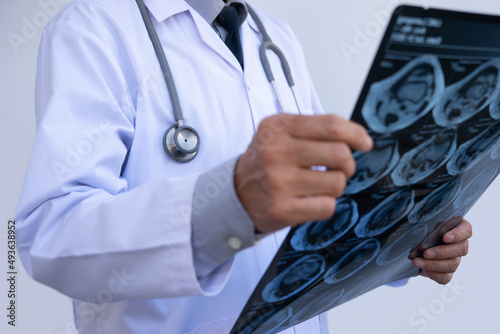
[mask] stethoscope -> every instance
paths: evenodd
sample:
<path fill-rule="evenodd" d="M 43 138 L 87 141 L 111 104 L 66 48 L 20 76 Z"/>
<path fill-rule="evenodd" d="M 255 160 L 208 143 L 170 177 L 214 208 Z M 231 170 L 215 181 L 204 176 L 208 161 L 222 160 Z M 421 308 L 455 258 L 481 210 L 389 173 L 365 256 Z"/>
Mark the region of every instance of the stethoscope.
<path fill-rule="evenodd" d="M 163 144 L 165 151 L 170 157 L 179 162 L 188 162 L 194 159 L 198 152 L 200 145 L 200 137 L 197 131 L 192 127 L 184 125 L 182 109 L 180 105 L 179 98 L 171 70 L 170 69 L 166 57 L 143 0 L 136 0 L 157 57 L 160 64 L 170 97 L 176 124 L 168 128 L 165 132 L 163 138 Z M 263 36 L 263 42 L 259 49 L 261 62 L 268 80 L 271 84 L 280 108 L 281 113 L 285 113 L 285 109 L 277 88 L 272 70 L 266 53 L 269 49 L 274 52 L 280 60 L 282 69 L 293 95 L 298 112 L 302 115 L 302 110 L 297 95 L 294 82 L 288 62 L 282 51 L 273 43 L 262 22 L 253 9 L 247 5 L 250 14 L 257 25 L 259 30 Z"/>

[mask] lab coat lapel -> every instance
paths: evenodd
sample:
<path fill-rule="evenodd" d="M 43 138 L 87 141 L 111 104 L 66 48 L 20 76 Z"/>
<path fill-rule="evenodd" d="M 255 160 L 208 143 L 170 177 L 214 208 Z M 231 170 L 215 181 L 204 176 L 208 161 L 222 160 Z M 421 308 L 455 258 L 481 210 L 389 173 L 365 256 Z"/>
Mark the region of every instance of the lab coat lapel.
<path fill-rule="evenodd" d="M 222 40 L 213 29 L 197 12 L 190 8 L 190 13 L 195 23 L 200 36 L 203 42 L 217 53 L 224 59 L 233 67 L 238 71 L 242 72 L 241 66 L 236 58 Z"/>
<path fill-rule="evenodd" d="M 193 9 L 183 0 L 170 0 L 168 3 L 163 0 L 144 0 L 147 7 L 158 22 L 163 21 L 176 14 L 188 11 L 188 12 L 195 24 L 200 37 L 203 42 L 218 54 L 233 67 L 240 72 L 242 72 L 241 66 L 236 58 L 209 24 Z"/>

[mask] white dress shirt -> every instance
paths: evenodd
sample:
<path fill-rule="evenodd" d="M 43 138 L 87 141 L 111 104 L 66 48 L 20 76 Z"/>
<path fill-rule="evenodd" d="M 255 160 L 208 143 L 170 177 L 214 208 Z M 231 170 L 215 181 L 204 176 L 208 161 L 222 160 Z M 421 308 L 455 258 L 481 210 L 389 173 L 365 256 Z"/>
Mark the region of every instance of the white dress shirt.
<path fill-rule="evenodd" d="M 165 154 L 162 143 L 163 132 L 175 123 L 169 97 L 155 53 L 134 0 L 76 0 L 57 15 L 46 27 L 39 51 L 36 100 L 37 134 L 16 216 L 18 223 L 18 248 L 27 272 L 35 279 L 75 299 L 75 316 L 79 333 L 174 333 L 227 333 L 231 327 L 286 234 L 285 230 L 263 239 L 258 245 L 244 249 L 201 277 L 196 273 L 192 237 L 192 216 L 201 215 L 214 197 L 233 198 L 231 161 L 245 150 L 262 119 L 277 112 L 278 108 L 271 88 L 264 75 L 258 53 L 262 37 L 250 16 L 241 26 L 245 71 L 209 24 L 183 0 L 145 0 L 170 64 L 183 108 L 185 124 L 196 128 L 202 138 L 198 157 L 186 164 L 176 162 Z M 311 83 L 300 47 L 288 25 L 261 11 L 257 11 L 272 38 L 289 59 L 300 99 L 306 114 L 323 113 Z M 270 55 L 279 90 L 287 110 L 296 114 L 295 102 L 283 76 L 278 59 Z M 325 317 L 317 317 L 283 333 L 326 333 Z M 216 224 L 237 225 L 242 217 L 241 203 L 220 208 L 227 220 Z M 227 233 L 224 246 L 232 249 L 245 248 L 232 233 Z M 195 193 L 197 182 L 203 178 L 205 187 Z M 202 217 L 211 225 L 213 216 Z"/>

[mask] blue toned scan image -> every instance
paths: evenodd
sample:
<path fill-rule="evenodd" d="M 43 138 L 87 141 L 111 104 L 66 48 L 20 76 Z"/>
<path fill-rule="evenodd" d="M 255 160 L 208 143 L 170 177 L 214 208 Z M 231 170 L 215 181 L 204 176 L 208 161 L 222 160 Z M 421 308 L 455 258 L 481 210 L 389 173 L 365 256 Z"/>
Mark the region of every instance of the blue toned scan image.
<path fill-rule="evenodd" d="M 394 280 L 393 275 L 402 278 L 400 279 L 410 277 L 407 275 L 401 275 L 397 273 L 392 273 L 385 270 L 380 270 L 380 267 L 376 266 L 375 268 L 367 269 L 362 275 L 358 275 L 352 279 L 352 282 L 354 287 L 346 290 L 342 297 L 338 301 L 339 305 L 349 301 L 359 296 L 380 286 L 388 283 Z"/>
<path fill-rule="evenodd" d="M 433 111 L 433 116 L 437 124 L 444 127 L 448 127 L 457 125 L 467 120 L 475 115 L 491 103 L 498 93 L 498 89 L 500 89 L 500 59 L 495 59 L 483 64 L 463 79 L 446 88 L 444 95 L 440 102 Z"/>
<path fill-rule="evenodd" d="M 284 308 L 279 310 L 273 309 L 267 312 L 265 312 L 257 318 L 255 319 L 253 323 L 240 333 L 241 334 L 259 333 L 276 332 L 280 330 L 282 325 L 284 330 L 288 326 L 284 326 L 289 322 L 293 315 L 293 309 L 288 306 Z M 258 330 L 256 333 L 253 329 L 258 326 Z"/>
<path fill-rule="evenodd" d="M 285 269 L 266 286 L 262 293 L 262 298 L 266 301 L 270 303 L 286 299 L 293 296 L 302 291 L 313 283 L 325 270 L 326 265 L 323 256 L 316 254 L 306 255 L 294 262 Z"/>
<path fill-rule="evenodd" d="M 363 117 L 370 129 L 378 133 L 392 133 L 408 127 L 430 111 L 437 103 L 444 90 L 445 84 L 444 77 L 441 66 L 437 57 L 428 55 L 424 55 L 414 59 L 407 64 L 400 70 L 390 77 L 378 82 L 374 83 L 371 87 L 364 105 L 361 111 Z"/>
<path fill-rule="evenodd" d="M 354 244 L 354 247 L 350 248 L 342 258 L 335 263 L 332 267 L 327 270 L 324 277 L 324 283 L 331 284 L 337 283 L 353 275 L 364 267 L 377 255 L 380 250 L 380 242 L 375 239 L 367 239 Z"/>
<path fill-rule="evenodd" d="M 493 101 L 491 102 L 490 107 L 490 115 L 493 119 L 500 120 L 500 85 L 497 90 Z"/>
<path fill-rule="evenodd" d="M 346 198 L 342 198 L 338 200 L 335 215 L 328 219 L 315 223 L 310 223 L 300 226 L 294 233 L 290 241 L 290 243 L 294 250 L 299 251 L 312 251 L 322 249 L 332 244 L 338 240 L 350 230 L 353 225 L 357 222 L 359 217 L 357 204 L 354 200 Z"/>
<path fill-rule="evenodd" d="M 432 137 L 403 155 L 398 164 L 391 174 L 392 181 L 398 186 L 402 186 L 414 184 L 424 179 L 433 173 L 445 163 L 453 155 L 456 150 L 456 131 L 453 129 L 447 129 L 435 134 Z"/>
<path fill-rule="evenodd" d="M 384 266 L 389 264 L 404 257 L 408 257 L 411 251 L 421 240 L 425 238 L 429 227 L 425 224 L 418 224 L 413 226 L 396 240 L 389 243 L 387 247 L 382 250 L 376 260 L 376 263 L 380 266 Z"/>
<path fill-rule="evenodd" d="M 500 158 L 500 145 L 497 145 L 491 152 L 491 156 L 490 154 L 491 160 L 499 160 Z M 499 144 L 500 144 L 500 143 L 496 143 Z"/>
<path fill-rule="evenodd" d="M 353 156 L 356 161 L 356 171 L 353 177 L 349 179 L 344 194 L 354 194 L 368 188 L 385 176 L 395 167 L 400 157 L 398 152 L 399 148 L 398 142 L 395 138 L 389 137 L 379 137 L 374 139 L 374 147 L 369 153 L 355 152 Z"/>
<path fill-rule="evenodd" d="M 307 320 L 312 317 L 323 313 L 327 311 L 336 305 L 338 301 L 343 295 L 345 290 L 343 289 L 328 289 L 316 289 L 303 295 L 303 300 L 301 304 L 301 307 L 297 307 L 295 313 L 288 323 L 289 326 L 292 326 Z"/>
<path fill-rule="evenodd" d="M 438 221 L 442 219 L 447 219 L 456 215 L 457 214 L 454 209 L 452 204 L 460 192 L 460 181 L 458 178 L 454 178 L 443 184 L 433 191 L 419 202 L 415 206 L 408 216 L 408 221 L 413 224 L 419 223 L 425 223 L 431 220 Z"/>
<path fill-rule="evenodd" d="M 399 190 L 387 197 L 373 209 L 360 219 L 354 230 L 355 234 L 360 238 L 364 238 L 377 236 L 386 231 L 395 225 L 408 214 L 414 205 L 414 191 L 410 188 L 407 187 Z"/>
<path fill-rule="evenodd" d="M 448 162 L 447 167 L 448 173 L 452 175 L 458 175 L 469 169 L 482 159 L 481 157 L 488 154 L 499 142 L 500 134 L 500 122 L 497 122 L 488 127 L 488 128 L 472 139 L 462 144 Z"/>
<path fill-rule="evenodd" d="M 461 208 L 467 210 L 471 208 L 481 195 L 496 178 L 500 170 L 499 161 L 490 161 L 489 167 L 480 172 L 475 172 L 469 173 L 473 175 L 466 175 L 462 181 L 464 184 L 462 188 L 453 205 L 456 210 Z"/>

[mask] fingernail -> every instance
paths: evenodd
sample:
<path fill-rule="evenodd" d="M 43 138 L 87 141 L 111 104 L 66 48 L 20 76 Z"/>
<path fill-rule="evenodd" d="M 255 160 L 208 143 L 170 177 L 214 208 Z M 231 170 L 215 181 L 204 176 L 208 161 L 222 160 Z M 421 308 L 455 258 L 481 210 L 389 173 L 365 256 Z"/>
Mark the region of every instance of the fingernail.
<path fill-rule="evenodd" d="M 427 259 L 432 259 L 436 258 L 436 252 L 434 251 L 425 251 L 424 256 Z"/>
<path fill-rule="evenodd" d="M 414 266 L 418 267 L 419 268 L 425 268 L 426 264 L 423 260 L 419 259 L 417 259 L 413 261 Z"/>
<path fill-rule="evenodd" d="M 369 136 L 368 135 L 366 142 L 366 146 L 365 146 L 367 151 L 372 149 L 374 144 L 373 139 Z"/>
<path fill-rule="evenodd" d="M 455 235 L 453 234 L 447 234 L 443 237 L 443 241 L 447 243 L 450 243 L 454 241 L 455 239 Z"/>

